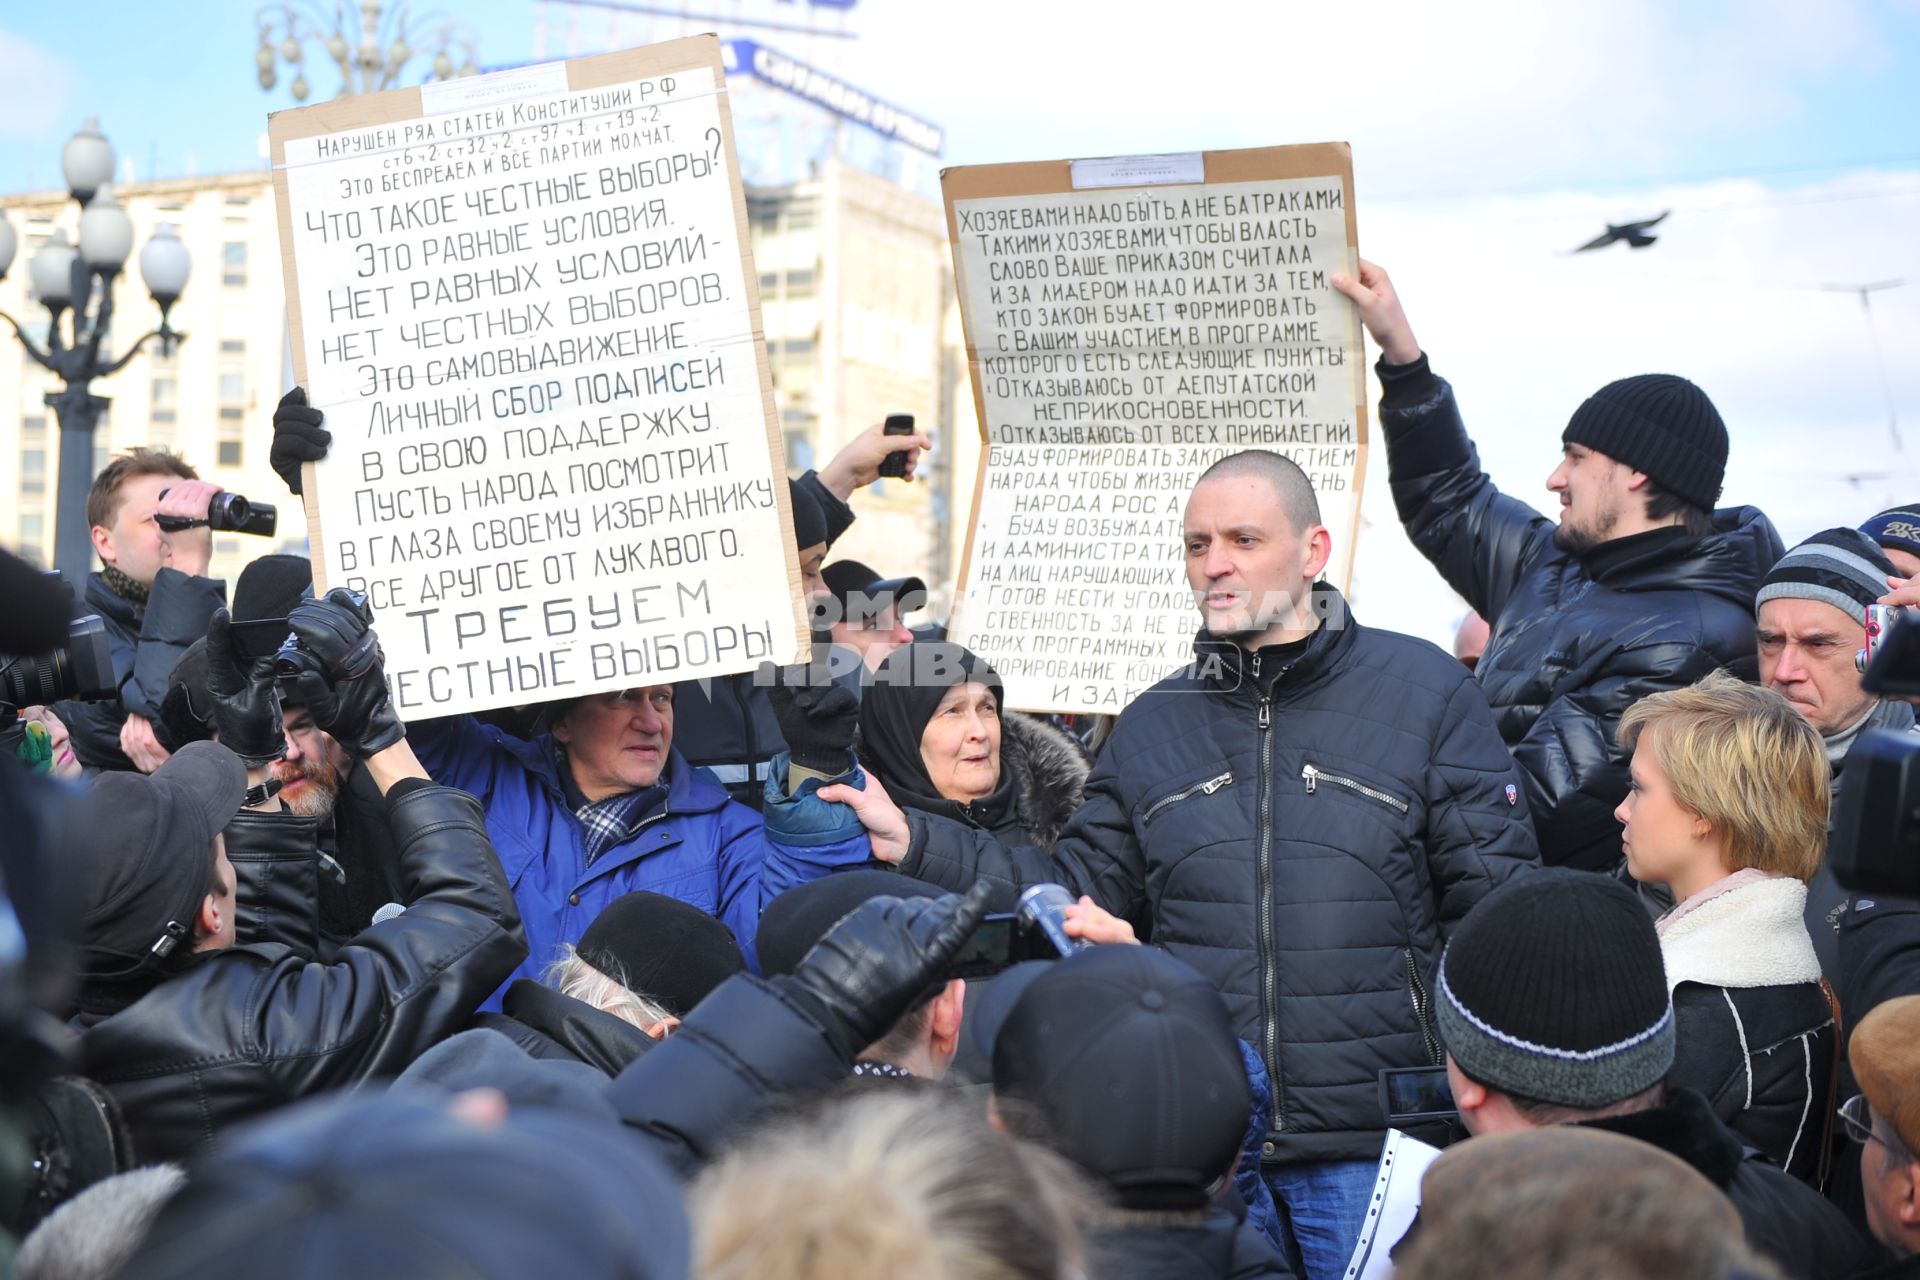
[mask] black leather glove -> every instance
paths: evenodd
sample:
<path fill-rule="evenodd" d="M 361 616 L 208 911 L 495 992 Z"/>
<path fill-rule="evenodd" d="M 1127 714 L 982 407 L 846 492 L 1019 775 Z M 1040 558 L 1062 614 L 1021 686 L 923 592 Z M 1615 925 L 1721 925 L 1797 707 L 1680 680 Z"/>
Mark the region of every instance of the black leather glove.
<path fill-rule="evenodd" d="M 988 881 L 978 880 L 966 895 L 949 894 L 935 899 L 881 897 L 867 900 L 834 926 L 785 980 L 826 1013 L 826 1032 L 850 1060 L 882 1036 L 944 975 L 951 960 L 979 926 L 992 895 Z"/>
<path fill-rule="evenodd" d="M 830 776 L 845 772 L 851 763 L 850 750 L 858 720 L 860 702 L 855 692 L 832 681 L 818 664 L 792 666 L 774 669 L 770 663 L 763 665 L 756 682 L 766 686 L 776 718 L 795 765 Z"/>
<path fill-rule="evenodd" d="M 296 386 L 284 395 L 276 408 L 273 419 L 274 435 L 269 457 L 272 467 L 281 477 L 292 494 L 302 494 L 301 467 L 304 462 L 316 462 L 326 457 L 332 434 L 324 429 L 322 411 L 309 406 L 305 389 Z"/>
<path fill-rule="evenodd" d="M 231 750 L 249 767 L 262 766 L 285 755 L 285 743 L 280 695 L 269 664 L 242 662 L 233 646 L 230 611 L 222 607 L 212 616 L 206 640 L 207 688 L 212 697 L 214 725 L 220 744 Z"/>
<path fill-rule="evenodd" d="M 299 642 L 298 671 L 281 675 L 284 700 L 306 706 L 315 723 L 357 759 L 367 757 L 405 738 L 404 726 L 392 704 L 384 672 L 383 656 L 362 602 L 353 593 L 337 587 L 323 599 L 301 601 L 289 614 L 289 627 Z"/>

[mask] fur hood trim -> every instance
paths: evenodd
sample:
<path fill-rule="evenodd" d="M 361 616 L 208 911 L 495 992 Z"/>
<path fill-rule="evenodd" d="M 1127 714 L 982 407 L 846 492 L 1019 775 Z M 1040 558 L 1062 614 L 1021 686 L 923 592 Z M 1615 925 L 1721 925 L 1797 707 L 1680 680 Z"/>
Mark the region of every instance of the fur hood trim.
<path fill-rule="evenodd" d="M 1795 878 L 1776 877 L 1740 886 L 1701 904 L 1668 927 L 1660 939 L 1669 991 L 1684 981 L 1738 989 L 1820 982 L 1821 972 L 1804 920 L 1807 887 Z"/>
<path fill-rule="evenodd" d="M 1050 854 L 1067 819 L 1081 806 L 1090 765 L 1073 737 L 1050 724 L 1020 713 L 1008 712 L 1002 716 L 1002 767 L 1012 774 L 1024 826 L 1037 848 Z"/>

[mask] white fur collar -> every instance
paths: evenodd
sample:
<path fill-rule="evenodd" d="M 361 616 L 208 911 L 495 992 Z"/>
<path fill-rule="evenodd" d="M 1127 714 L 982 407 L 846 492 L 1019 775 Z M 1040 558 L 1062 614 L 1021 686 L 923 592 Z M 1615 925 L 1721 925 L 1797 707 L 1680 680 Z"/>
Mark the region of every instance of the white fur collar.
<path fill-rule="evenodd" d="M 1684 981 L 1740 989 L 1820 981 L 1821 971 L 1803 918 L 1808 888 L 1798 880 L 1785 876 L 1742 885 L 1703 903 L 1669 925 L 1660 937 L 1669 991 Z"/>

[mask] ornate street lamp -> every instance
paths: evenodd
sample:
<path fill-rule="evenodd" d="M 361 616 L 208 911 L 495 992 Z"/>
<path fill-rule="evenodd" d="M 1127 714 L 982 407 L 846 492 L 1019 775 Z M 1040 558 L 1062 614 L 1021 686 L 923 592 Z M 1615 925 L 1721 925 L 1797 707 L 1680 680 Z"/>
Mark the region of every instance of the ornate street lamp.
<path fill-rule="evenodd" d="M 342 82 L 336 98 L 390 89 L 416 53 L 431 47 L 432 80 L 442 80 L 478 74 L 472 29 L 439 11 L 414 16 L 403 3 L 384 14 L 381 0 L 364 0 L 355 7 L 336 2 L 330 19 L 313 0 L 285 0 L 281 5 L 264 7 L 255 14 L 261 40 L 254 56 L 260 88 L 269 92 L 278 84 L 277 65 L 283 61 L 295 74 L 288 88 L 296 102 L 304 102 L 311 91 L 303 67 L 306 42 L 317 41 L 340 71 Z M 456 68 L 454 49 L 460 48 L 463 59 Z"/>
<path fill-rule="evenodd" d="M 116 360 L 99 350 L 112 322 L 114 284 L 132 251 L 135 228 L 108 185 L 114 166 L 114 153 L 92 117 L 63 148 L 62 163 L 70 194 L 81 209 L 76 248 L 62 231 L 55 231 L 27 265 L 32 291 L 50 312 L 45 346 L 36 345 L 12 316 L 1 313 L 34 361 L 59 376 L 66 386 L 44 397 L 57 416 L 61 436 L 54 562 L 72 584 L 83 583 L 91 567 L 92 551 L 84 504 L 93 476 L 94 431 L 109 399 L 90 393 L 90 381 L 122 369 L 150 339 L 159 338 L 162 355 L 170 355 L 184 335 L 170 328 L 169 311 L 184 290 L 190 271 L 190 255 L 169 224 L 161 223 L 139 255 L 140 274 L 160 312 L 159 327 L 143 335 Z M 0 210 L 0 279 L 12 264 L 19 243 L 16 232 Z"/>

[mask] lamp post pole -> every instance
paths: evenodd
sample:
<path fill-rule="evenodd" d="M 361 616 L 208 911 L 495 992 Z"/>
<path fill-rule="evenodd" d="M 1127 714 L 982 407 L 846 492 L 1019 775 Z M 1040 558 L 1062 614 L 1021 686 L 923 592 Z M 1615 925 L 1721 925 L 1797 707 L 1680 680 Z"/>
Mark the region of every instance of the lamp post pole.
<path fill-rule="evenodd" d="M 140 272 L 160 311 L 160 326 L 139 338 L 117 360 L 101 353 L 113 315 L 113 287 L 132 250 L 133 223 L 108 186 L 115 165 L 112 149 L 92 118 L 63 148 L 62 163 L 70 194 L 81 209 L 77 249 L 56 231 L 27 266 L 33 291 L 50 313 L 44 347 L 35 343 L 12 316 L 1 313 L 33 360 L 62 379 L 63 389 L 45 394 L 45 402 L 56 414 L 60 436 L 54 563 L 77 593 L 90 571 L 93 553 L 85 506 L 92 479 L 95 430 L 109 400 L 91 392 L 91 380 L 118 372 L 150 339 L 159 338 L 163 354 L 170 354 L 184 336 L 170 327 L 168 314 L 186 285 L 191 259 L 170 224 L 161 223 L 140 253 Z M 17 249 L 17 234 L 0 212 L 0 279 L 11 265 Z"/>
<path fill-rule="evenodd" d="M 305 102 L 312 88 L 305 75 L 305 50 L 309 41 L 317 42 L 341 73 L 340 98 L 392 88 L 416 54 L 431 51 L 432 79 L 440 81 L 478 74 L 475 37 L 470 27 L 444 12 L 413 13 L 404 2 L 390 7 L 377 0 L 361 0 L 355 5 L 336 3 L 330 15 L 316 0 L 279 0 L 256 11 L 259 40 L 254 59 L 261 90 L 272 91 L 278 82 L 277 65 L 283 61 L 294 73 L 288 89 L 296 102 Z M 455 66 L 455 49 L 464 50 L 464 61 Z"/>

